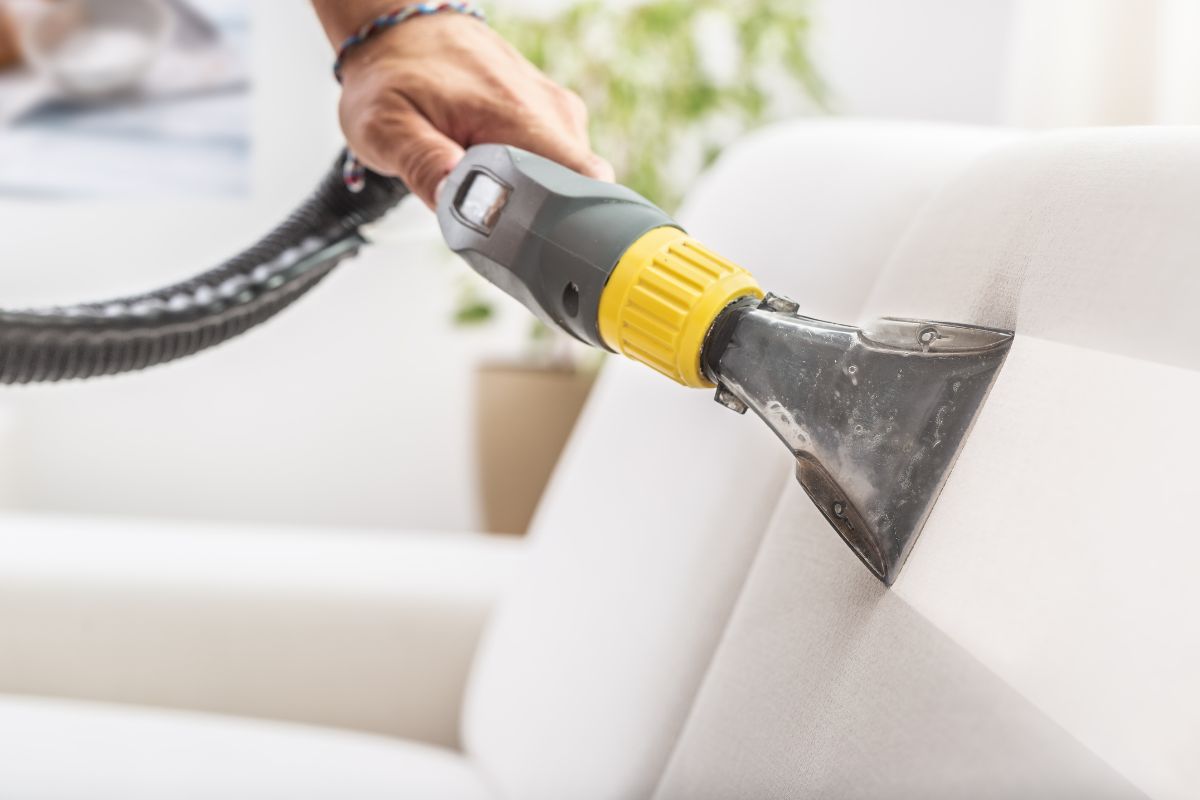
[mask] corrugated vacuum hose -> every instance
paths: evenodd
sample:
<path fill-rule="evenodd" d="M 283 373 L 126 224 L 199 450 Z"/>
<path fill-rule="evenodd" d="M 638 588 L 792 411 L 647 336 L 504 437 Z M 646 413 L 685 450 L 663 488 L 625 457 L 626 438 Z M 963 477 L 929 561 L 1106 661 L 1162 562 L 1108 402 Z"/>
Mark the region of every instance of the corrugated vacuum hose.
<path fill-rule="evenodd" d="M 313 287 L 344 259 L 354 255 L 365 242 L 359 228 L 382 217 L 409 193 L 400 181 L 368 173 L 363 190 L 351 193 L 341 176 L 344 158 L 338 160 L 312 195 L 281 224 L 253 246 L 216 267 L 189 280 L 137 296 L 58 307 L 14 311 L 0 309 L 0 384 L 19 384 L 89 378 L 138 370 L 177 359 L 223 343 L 270 318 Z"/>

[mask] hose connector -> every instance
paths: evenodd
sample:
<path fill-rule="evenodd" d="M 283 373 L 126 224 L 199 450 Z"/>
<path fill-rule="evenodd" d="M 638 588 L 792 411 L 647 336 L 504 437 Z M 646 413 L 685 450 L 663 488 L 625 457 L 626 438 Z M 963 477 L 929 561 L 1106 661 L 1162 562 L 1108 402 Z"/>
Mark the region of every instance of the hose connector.
<path fill-rule="evenodd" d="M 731 303 L 744 296 L 760 298 L 764 295 L 754 278 L 742 268 L 707 249 L 678 228 L 667 226 L 647 231 L 627 249 L 610 276 L 600 300 L 598 322 L 600 334 L 607 347 L 645 365 L 688 387 L 704 388 L 713 386 L 701 369 L 701 354 L 707 334 L 718 316 Z"/>

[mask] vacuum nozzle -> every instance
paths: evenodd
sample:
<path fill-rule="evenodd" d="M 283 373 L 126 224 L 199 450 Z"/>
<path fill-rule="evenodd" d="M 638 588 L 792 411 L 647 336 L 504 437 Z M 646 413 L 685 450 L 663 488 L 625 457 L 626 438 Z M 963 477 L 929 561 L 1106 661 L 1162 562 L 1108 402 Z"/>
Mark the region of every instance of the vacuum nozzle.
<path fill-rule="evenodd" d="M 798 480 L 827 519 L 874 574 L 890 585 L 895 579 L 933 505 L 1011 343 L 1010 333 L 961 325 L 892 319 L 864 329 L 801 317 L 796 302 L 763 293 L 751 274 L 692 240 L 668 215 L 629 189 L 586 178 L 544 158 L 509 147 L 486 145 L 473 147 L 447 180 L 437 211 L 445 240 L 476 270 L 549 323 L 590 344 L 624 354 L 689 387 L 717 387 L 717 401 L 739 412 L 753 409 L 796 456 Z"/>
<path fill-rule="evenodd" d="M 802 317 L 795 302 L 769 293 L 761 303 L 739 303 L 726 310 L 704 354 L 705 368 L 718 384 L 717 401 L 741 413 L 751 408 L 795 455 L 797 479 L 820 511 L 862 561 L 882 582 L 894 583 L 939 494 L 1010 347 L 1013 334 L 981 327 L 903 319 L 883 319 L 865 329 Z"/>

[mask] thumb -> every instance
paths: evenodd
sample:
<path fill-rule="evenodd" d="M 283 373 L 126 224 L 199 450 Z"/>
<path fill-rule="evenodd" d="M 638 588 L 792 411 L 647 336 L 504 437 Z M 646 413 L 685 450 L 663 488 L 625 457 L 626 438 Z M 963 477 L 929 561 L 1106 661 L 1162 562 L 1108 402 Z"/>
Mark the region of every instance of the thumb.
<path fill-rule="evenodd" d="M 584 174 L 599 180 L 611 183 L 616 181 L 615 170 L 611 163 L 599 155 L 592 155 L 588 161 Z"/>
<path fill-rule="evenodd" d="M 398 176 L 430 209 L 435 209 L 437 188 L 463 157 L 463 148 L 442 133 L 414 107 L 409 105 L 391 116 L 381 135 L 384 140 L 373 142 L 372 150 L 379 154 L 380 160 L 387 170 Z"/>

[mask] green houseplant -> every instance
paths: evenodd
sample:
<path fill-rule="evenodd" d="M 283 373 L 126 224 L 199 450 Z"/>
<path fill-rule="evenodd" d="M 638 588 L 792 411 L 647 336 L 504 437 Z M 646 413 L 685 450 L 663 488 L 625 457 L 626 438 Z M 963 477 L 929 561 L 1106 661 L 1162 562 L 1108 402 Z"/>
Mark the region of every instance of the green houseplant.
<path fill-rule="evenodd" d="M 825 89 L 808 56 L 808 0 L 653 0 L 631 6 L 597 0 L 583 0 L 547 18 L 497 15 L 492 23 L 540 69 L 581 96 L 589 108 L 593 148 L 613 163 L 619 181 L 672 212 L 693 180 L 734 140 L 753 128 L 778 119 L 825 109 Z M 464 282 L 454 322 L 463 326 L 488 322 L 496 310 L 479 282 Z M 555 351 L 545 343 L 545 332 L 535 329 L 530 338 L 535 356 Z"/>
<path fill-rule="evenodd" d="M 823 109 L 824 90 L 806 50 L 810 24 L 807 0 L 649 0 L 634 5 L 583 0 L 547 17 L 492 16 L 492 24 L 538 67 L 583 98 L 590 111 L 590 130 L 595 150 L 612 162 L 619 180 L 671 212 L 691 183 L 735 138 L 769 121 Z M 516 364 L 485 364 L 480 368 L 476 401 L 484 511 L 489 529 L 522 532 L 586 396 L 594 369 L 588 369 L 566 337 L 537 322 L 528 338 L 526 359 Z M 454 321 L 461 325 L 479 325 L 496 314 L 491 289 L 472 277 L 464 280 Z M 520 413 L 558 421 L 553 425 L 522 425 Z"/>
<path fill-rule="evenodd" d="M 548 19 L 497 19 L 496 27 L 538 67 L 583 98 L 591 113 L 591 133 L 595 149 L 613 163 L 619 180 L 666 209 L 673 210 L 692 181 L 734 139 L 765 122 L 821 108 L 824 91 L 806 51 L 810 24 L 806 0 L 655 0 L 631 6 L 598 0 L 585 0 Z"/>

